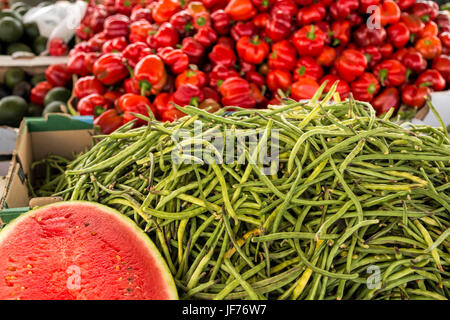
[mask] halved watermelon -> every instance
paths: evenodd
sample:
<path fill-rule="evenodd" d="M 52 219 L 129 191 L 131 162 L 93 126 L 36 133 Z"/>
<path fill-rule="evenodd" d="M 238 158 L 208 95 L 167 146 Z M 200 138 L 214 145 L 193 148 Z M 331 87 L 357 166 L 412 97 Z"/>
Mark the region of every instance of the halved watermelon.
<path fill-rule="evenodd" d="M 0 299 L 64 300 L 69 299 L 107 300 L 126 299 L 165 300 L 178 298 L 175 284 L 167 266 L 155 245 L 141 229 L 129 218 L 112 209 L 102 205 L 88 202 L 77 201 L 75 202 L 62 202 L 37 209 L 24 214 L 6 226 L 0 233 Z"/>

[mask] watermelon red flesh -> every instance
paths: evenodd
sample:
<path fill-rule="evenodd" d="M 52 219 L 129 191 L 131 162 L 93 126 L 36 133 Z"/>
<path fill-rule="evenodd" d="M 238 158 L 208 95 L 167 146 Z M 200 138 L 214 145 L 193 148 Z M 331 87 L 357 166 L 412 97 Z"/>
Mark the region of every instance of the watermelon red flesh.
<path fill-rule="evenodd" d="M 164 260 L 150 239 L 128 218 L 115 211 L 104 206 L 85 202 L 63 202 L 33 211 L 23 215 L 0 231 L 0 299 L 37 299 L 41 300 L 88 299 L 112 300 L 119 299 L 154 299 L 158 300 L 177 299 L 176 288 Z"/>

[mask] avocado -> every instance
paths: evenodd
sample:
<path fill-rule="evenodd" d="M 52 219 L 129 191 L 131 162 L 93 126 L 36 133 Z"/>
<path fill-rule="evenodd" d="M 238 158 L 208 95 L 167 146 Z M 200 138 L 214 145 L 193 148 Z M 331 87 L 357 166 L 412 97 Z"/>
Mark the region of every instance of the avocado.
<path fill-rule="evenodd" d="M 43 108 L 42 107 L 32 103 L 28 105 L 28 109 L 26 115 L 28 117 L 38 117 L 42 116 L 43 110 Z"/>
<path fill-rule="evenodd" d="M 26 3 L 19 1 L 20 2 L 16 2 L 11 5 L 11 10 L 15 11 L 16 10 L 22 8 L 26 8 L 27 10 L 30 9 L 30 5 L 29 5 Z"/>
<path fill-rule="evenodd" d="M 26 77 L 26 76 L 25 72 L 21 69 L 17 67 L 12 67 L 7 70 L 4 75 L 3 81 L 5 85 L 11 89 L 12 89 L 20 82 L 24 81 Z"/>
<path fill-rule="evenodd" d="M 29 46 L 23 43 L 18 42 L 16 43 L 12 43 L 7 47 L 6 52 L 7 55 L 12 55 L 16 52 L 28 52 L 33 53 L 33 52 Z"/>
<path fill-rule="evenodd" d="M 48 92 L 44 99 L 44 105 L 46 106 L 52 102 L 57 101 L 61 103 L 67 103 L 67 102 L 71 96 L 71 92 L 66 88 L 62 87 L 55 87 Z"/>
<path fill-rule="evenodd" d="M 15 96 L 19 96 L 27 100 L 29 97 L 32 89 L 31 84 L 26 81 L 21 81 L 23 82 L 19 82 L 14 88 L 12 92 L 13 95 Z"/>
<path fill-rule="evenodd" d="M 24 7 L 20 7 L 14 10 L 14 11 L 19 14 L 19 15 L 23 17 L 29 10 L 29 8 Z"/>
<path fill-rule="evenodd" d="M 24 32 L 26 37 L 31 40 L 34 41 L 34 39 L 35 39 L 40 36 L 40 32 L 38 27 L 36 23 L 35 22 L 31 22 L 31 23 L 24 24 Z"/>
<path fill-rule="evenodd" d="M 1 83 L 0 84 L 0 99 L 4 98 L 5 97 L 10 95 L 10 90 L 5 84 Z"/>
<path fill-rule="evenodd" d="M 42 36 L 39 36 L 34 40 L 33 45 L 33 49 L 36 55 L 39 55 L 47 49 L 47 43 L 48 39 L 47 38 Z"/>
<path fill-rule="evenodd" d="M 37 84 L 41 82 L 46 81 L 46 79 L 45 74 L 41 73 L 42 74 L 37 74 L 33 76 L 32 77 L 30 81 L 30 83 L 33 87 L 37 85 Z"/>
<path fill-rule="evenodd" d="M 14 127 L 18 127 L 23 118 L 27 112 L 28 108 L 28 103 L 21 97 L 13 96 L 9 96 L 0 100 L 0 125 L 5 125 Z"/>
<path fill-rule="evenodd" d="M 15 10 L 11 9 L 5 9 L 0 12 L 0 18 L 9 17 L 13 18 L 21 22 L 22 20 L 22 19 L 21 15 L 16 12 Z"/>
<path fill-rule="evenodd" d="M 21 21 L 15 18 L 6 16 L 0 19 L 0 41 L 6 42 L 9 43 L 17 42 L 23 35 L 24 31 L 23 25 Z"/>
<path fill-rule="evenodd" d="M 64 113 L 64 112 L 61 106 L 65 104 L 59 101 L 54 101 L 45 106 L 45 107 L 43 111 L 43 116 L 47 115 L 49 113 Z"/>

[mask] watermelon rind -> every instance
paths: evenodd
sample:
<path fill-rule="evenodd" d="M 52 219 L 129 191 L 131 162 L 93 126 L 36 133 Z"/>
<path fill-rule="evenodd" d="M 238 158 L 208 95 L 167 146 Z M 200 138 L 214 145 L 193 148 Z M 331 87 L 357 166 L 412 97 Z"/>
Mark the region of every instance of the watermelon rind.
<path fill-rule="evenodd" d="M 124 227 L 130 228 L 150 251 L 154 258 L 160 271 L 166 285 L 166 289 L 170 300 L 179 300 L 177 289 L 174 280 L 165 260 L 156 246 L 153 242 L 143 230 L 137 226 L 135 222 L 123 214 L 116 210 L 107 206 L 97 203 L 86 201 L 66 201 L 64 202 L 59 202 L 36 208 L 33 209 L 21 215 L 6 225 L 0 232 L 0 244 L 13 232 L 17 224 L 35 214 L 45 210 L 50 207 L 54 208 L 59 206 L 76 205 L 93 206 L 117 218 L 123 223 Z"/>

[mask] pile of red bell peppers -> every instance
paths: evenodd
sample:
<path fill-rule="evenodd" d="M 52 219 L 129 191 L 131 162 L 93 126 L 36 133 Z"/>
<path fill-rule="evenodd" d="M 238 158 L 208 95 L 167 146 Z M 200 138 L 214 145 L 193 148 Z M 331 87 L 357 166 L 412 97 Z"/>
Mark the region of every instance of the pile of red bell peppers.
<path fill-rule="evenodd" d="M 436 3 L 422 0 L 203 0 L 106 0 L 101 4 L 90 3 L 88 10 L 77 32 L 77 37 L 82 40 L 70 52 L 68 65 L 57 69 L 79 77 L 72 87 L 77 100 L 76 108 L 81 115 L 93 115 L 104 133 L 109 133 L 122 124 L 135 119 L 134 113 L 148 114 L 149 109 L 158 120 L 171 121 L 185 115 L 172 105 L 193 105 L 213 111 L 222 106 L 238 106 L 246 108 L 263 108 L 269 104 L 279 104 L 280 93 L 298 100 L 311 98 L 321 84 L 328 79 L 327 89 L 339 79 L 338 91 L 343 99 L 351 93 L 355 99 L 370 102 L 380 114 L 404 104 L 416 108 L 422 107 L 431 91 L 443 91 L 450 82 L 450 18 L 448 11 L 440 11 Z M 61 84 L 67 84 L 68 77 L 61 76 Z"/>

